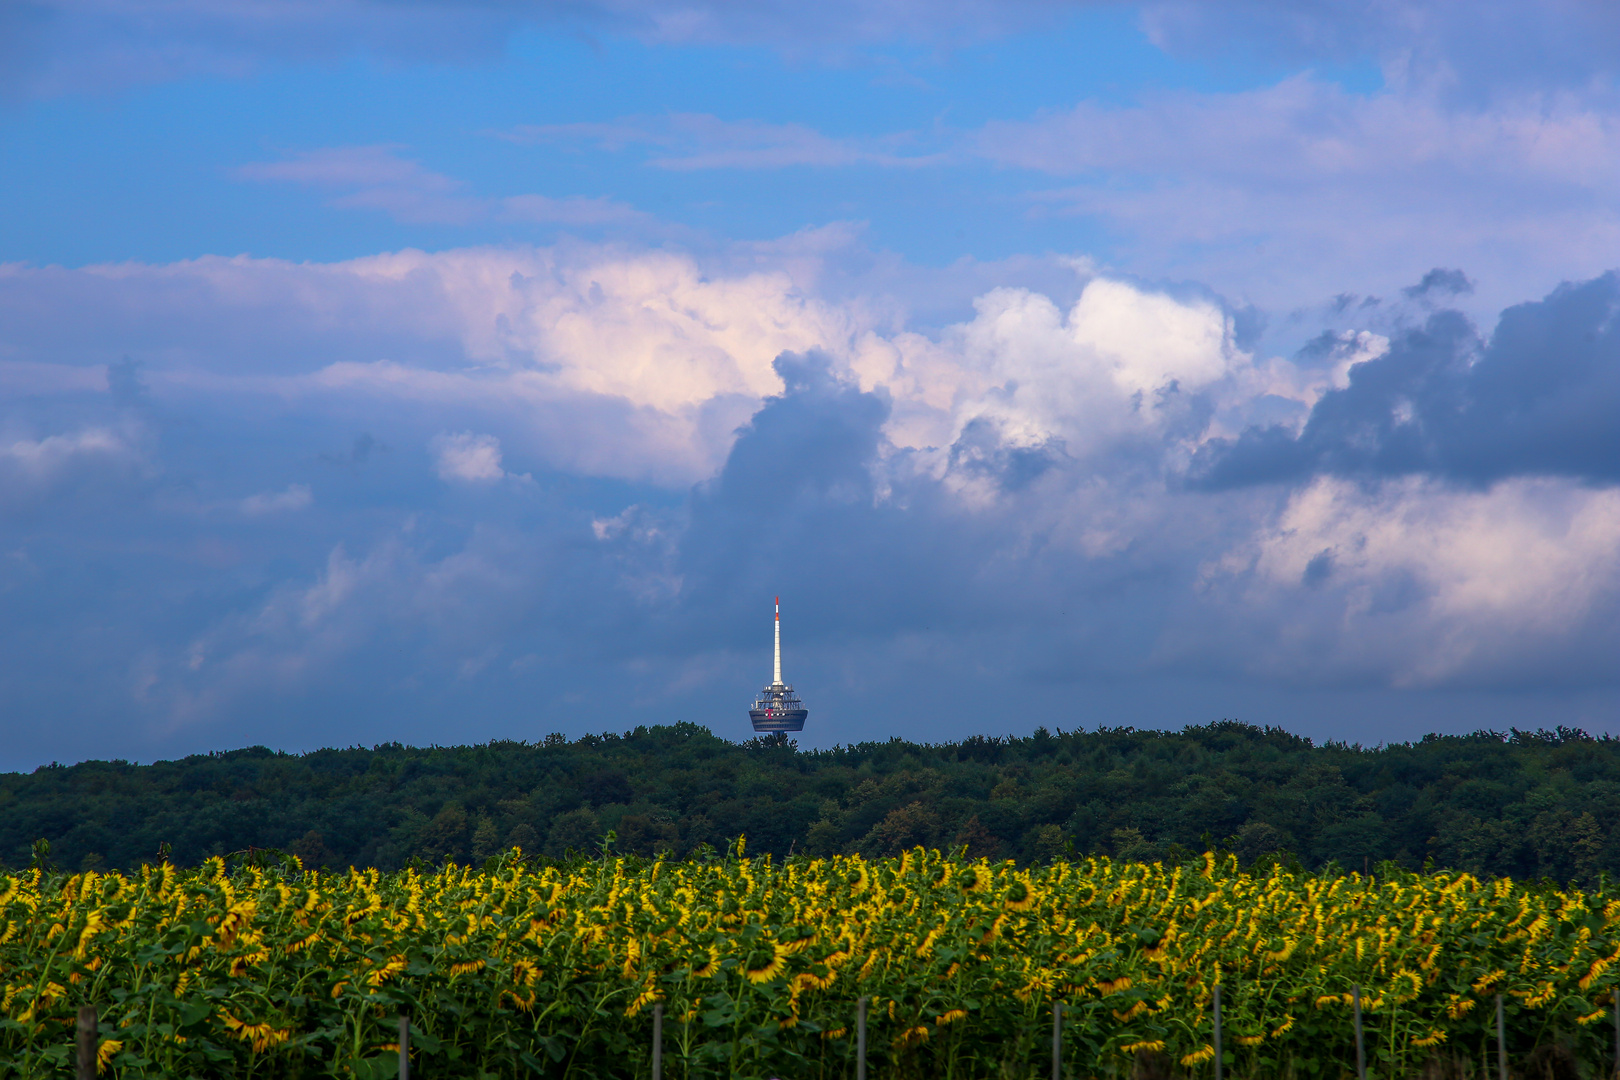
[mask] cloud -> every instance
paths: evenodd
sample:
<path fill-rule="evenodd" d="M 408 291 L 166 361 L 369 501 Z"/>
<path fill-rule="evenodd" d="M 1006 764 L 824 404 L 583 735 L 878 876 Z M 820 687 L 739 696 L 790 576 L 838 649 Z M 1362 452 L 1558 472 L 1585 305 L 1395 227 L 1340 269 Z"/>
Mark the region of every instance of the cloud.
<path fill-rule="evenodd" d="M 1166 649 L 1200 653 L 1218 663 L 1281 679 L 1376 679 L 1398 687 L 1572 685 L 1603 679 L 1604 657 L 1620 635 L 1620 491 L 1549 479 L 1513 479 L 1484 490 L 1459 490 L 1435 478 L 1416 476 L 1366 485 L 1324 476 L 1292 494 L 1280 514 L 1246 543 L 1204 567 L 1196 630 L 1186 625 L 1167 637 Z"/>
<path fill-rule="evenodd" d="M 1396 81 L 1362 94 L 1308 71 L 1242 92 L 1150 92 L 1131 105 L 1086 101 L 1019 119 L 996 119 L 970 130 L 899 131 L 883 137 L 840 138 L 797 124 L 723 120 L 711 115 L 629 116 L 612 122 L 525 126 L 502 137 L 641 153 L 648 165 L 673 170 L 860 167 L 959 168 L 979 160 L 1032 175 L 1020 181 L 1030 216 L 1091 216 L 1128 242 L 1119 256 L 1123 269 L 1213 281 L 1275 310 L 1316 302 L 1354 279 L 1362 290 L 1392 292 L 1441 260 L 1470 269 L 1473 313 L 1485 318 L 1528 291 L 1543 292 L 1563 276 L 1601 274 L 1620 240 L 1620 202 L 1608 180 L 1620 167 L 1620 99 L 1601 83 L 1550 90 L 1510 86 L 1485 98 L 1447 96 L 1428 82 Z M 1031 187 L 1039 176 L 1060 181 Z"/>
<path fill-rule="evenodd" d="M 1278 501 L 1239 494 L 1216 502 L 1178 491 L 1161 474 L 1187 433 L 1168 425 L 1137 436 L 1135 453 L 1054 454 L 966 424 L 942 473 L 885 439 L 889 402 L 841 377 L 829 357 L 779 358 L 785 390 L 755 414 L 716 480 L 697 491 L 667 570 L 683 583 L 672 609 L 685 618 L 746 625 L 746 600 L 782 582 L 817 630 L 879 642 L 927 628 L 947 650 L 978 634 L 1003 635 L 1009 652 L 994 663 L 1080 685 L 1103 676 L 1242 675 L 1284 685 L 1473 688 L 1577 687 L 1612 683 L 1610 656 L 1620 632 L 1620 489 L 1553 478 L 1513 479 L 1485 488 L 1458 487 L 1442 477 L 1417 475 L 1365 485 L 1329 477 L 1310 479 Z M 768 532 L 756 527 L 761 507 L 772 507 Z"/>
<path fill-rule="evenodd" d="M 1371 60 L 1380 65 L 1387 80 L 1396 84 L 1414 84 L 1476 99 L 1524 88 L 1584 88 L 1604 82 L 1620 69 L 1613 43 L 1620 38 L 1620 14 L 1611 5 L 1570 0 L 1529 7 L 1502 0 L 1463 5 L 1423 3 L 1410 0 L 1343 0 L 1327 3 L 1298 0 L 1249 0 L 1215 3 L 1204 0 L 1155 0 L 1142 7 L 1143 26 L 1154 41 L 1179 56 L 1231 56 L 1235 53 L 1302 64 L 1329 64 Z"/>
<path fill-rule="evenodd" d="M 1391 341 L 1388 351 L 1347 368 L 1347 384 L 1323 395 L 1298 434 L 1275 426 L 1247 428 L 1238 438 L 1215 440 L 1202 449 L 1193 470 L 1199 484 L 1212 489 L 1297 479 L 1319 473 L 1349 476 L 1433 475 L 1477 485 L 1517 476 L 1565 476 L 1602 484 L 1620 480 L 1620 429 L 1612 420 L 1620 411 L 1620 275 L 1612 271 L 1589 281 L 1562 285 L 1543 301 L 1517 305 L 1505 311 L 1489 341 L 1482 340 L 1471 323 L 1454 311 L 1441 311 Z"/>
<path fill-rule="evenodd" d="M 426 191 L 453 191 L 462 185 L 447 177 L 424 170 L 419 162 L 402 159 L 396 152 L 404 147 L 392 145 L 374 145 L 328 148 L 299 152 L 292 159 L 275 162 L 250 163 L 239 167 L 235 172 L 241 179 L 267 181 L 285 181 L 315 186 L 356 188 L 403 187 Z"/>
<path fill-rule="evenodd" d="M 141 377 L 140 372 L 141 364 L 126 357 L 107 366 L 106 375 L 107 388 L 116 404 L 123 406 L 132 406 L 140 404 L 146 400 L 148 389 Z"/>
<path fill-rule="evenodd" d="M 785 2 L 601 0 L 560 5 L 541 2 L 475 6 L 432 0 L 403 8 L 376 0 L 280 4 L 268 8 L 206 0 L 174 4 L 129 3 L 112 0 L 42 0 L 0 8 L 1 86 L 14 95 L 45 96 L 101 91 L 195 76 L 243 78 L 278 63 L 334 63 L 361 54 L 414 62 L 478 63 L 501 56 L 513 36 L 527 29 L 583 35 L 622 34 L 653 43 L 764 46 L 792 56 L 840 62 L 870 46 L 894 45 L 954 48 L 1048 27 L 1091 5 L 1087 0 L 962 0 L 942 6 L 909 0 L 845 1 L 810 8 Z M 1179 56 L 1242 55 L 1306 65 L 1373 61 L 1394 81 L 1420 82 L 1478 96 L 1529 85 L 1589 86 L 1613 76 L 1620 19 L 1610 5 L 1572 0 L 1532 6 L 1501 0 L 1458 6 L 1387 0 L 1211 2 L 1207 0 L 1151 0 L 1139 7 L 1143 27 L 1155 42 Z"/>
<path fill-rule="evenodd" d="M 1404 288 L 1401 293 L 1410 299 L 1440 295 L 1460 296 L 1474 292 L 1474 284 L 1461 270 L 1436 268 L 1427 272 L 1418 284 Z"/>
<path fill-rule="evenodd" d="M 1263 88 L 1229 93 L 1162 92 L 1129 106 L 1087 102 L 1027 119 L 992 121 L 968 136 L 964 152 L 1071 182 L 1029 195 L 1034 212 L 1095 216 L 1131 240 L 1131 264 L 1223 283 L 1265 305 L 1290 306 L 1338 291 L 1337 281 L 1354 280 L 1375 291 L 1393 290 L 1441 260 L 1464 267 L 1481 286 L 1478 310 L 1493 312 L 1530 289 L 1542 291 L 1564 276 L 1602 273 L 1620 242 L 1620 201 L 1608 179 L 1620 166 L 1620 108 L 1605 93 L 1514 93 L 1479 103 L 1451 103 L 1416 88 L 1356 94 L 1306 73 Z"/>
<path fill-rule="evenodd" d="M 587 142 L 606 152 L 644 145 L 654 151 L 647 164 L 676 172 L 712 169 L 764 169 L 866 165 L 915 167 L 939 164 L 946 158 L 940 154 L 902 154 L 897 151 L 915 140 L 910 133 L 860 140 L 834 138 L 799 123 L 770 123 L 754 120 L 728 121 L 709 114 L 675 113 L 662 117 L 629 117 L 610 123 L 580 123 L 520 126 L 501 135 L 511 141 L 556 143 Z"/>
<path fill-rule="evenodd" d="M 503 470 L 499 439 L 489 435 L 479 435 L 468 433 L 441 435 L 433 441 L 437 459 L 436 470 L 440 478 L 446 481 L 480 484 L 500 480 L 508 474 Z"/>
<path fill-rule="evenodd" d="M 239 504 L 241 512 L 246 516 L 253 517 L 305 509 L 312 503 L 312 491 L 306 484 L 290 484 L 284 491 L 259 493 L 245 498 Z"/>
<path fill-rule="evenodd" d="M 71 434 L 47 436 L 39 439 L 18 439 L 9 443 L 0 442 L 0 460 L 11 466 L 17 474 L 42 482 L 52 478 L 77 461 L 87 458 L 126 456 L 130 450 L 128 444 L 116 434 L 105 429 L 91 428 Z"/>
<path fill-rule="evenodd" d="M 1072 447 L 1163 420 L 1155 411 L 1156 396 L 1199 392 L 1226 375 L 1237 359 L 1229 316 L 1209 300 L 1187 302 L 1100 277 L 1088 284 L 1073 309 L 1063 316 L 1045 297 L 1022 291 L 995 291 L 980 300 L 977 319 L 959 329 L 959 344 L 983 379 L 982 395 L 959 420 L 959 428 L 971 419 L 992 418 L 1011 441 L 1028 445 L 1058 436 Z"/>
<path fill-rule="evenodd" d="M 346 0 L 340 3 L 295 2 L 252 8 L 220 0 L 198 0 L 169 4 L 91 0 L 42 0 L 0 9 L 0 43 L 7 43 L 4 88 L 13 94 L 44 96 L 100 91 L 198 76 L 245 78 L 275 63 L 334 63 L 361 54 L 414 62 L 477 63 L 500 57 L 513 35 L 527 29 L 582 35 L 623 34 L 653 43 L 759 45 L 802 56 L 842 58 L 865 44 L 899 42 L 956 46 L 1051 22 L 1065 6 L 1041 0 L 994 3 L 966 0 L 944 7 L 903 0 L 874 4 L 846 0 L 811 11 L 789 3 L 688 2 L 684 0 L 595 0 L 565 4 L 533 2 L 475 6 L 432 0 L 403 8 L 377 0 Z"/>
<path fill-rule="evenodd" d="M 104 426 L 86 426 L 72 431 L 35 438 L 0 436 L 0 504 L 14 511 L 54 500 L 101 496 L 110 488 L 127 487 L 138 482 L 146 464 L 139 446 L 140 434 L 135 428 L 122 430 Z"/>
<path fill-rule="evenodd" d="M 489 221 L 563 225 L 581 227 L 639 224 L 651 221 L 651 217 L 626 204 L 604 197 L 553 197 L 532 193 L 497 198 L 462 194 L 463 182 L 423 168 L 420 162 L 399 157 L 399 146 L 376 145 L 326 148 L 299 152 L 288 160 L 245 164 L 233 171 L 238 179 L 262 182 L 286 182 L 342 192 L 328 204 L 337 208 L 381 211 L 404 223 L 466 225 Z"/>
<path fill-rule="evenodd" d="M 0 469 L 31 501 L 0 521 L 0 552 L 15 553 L 0 644 L 0 695 L 24 709 L 52 699 L 73 732 L 119 716 L 118 752 L 148 754 L 235 739 L 489 738 L 533 721 L 601 728 L 603 686 L 634 715 L 706 720 L 760 677 L 770 595 L 787 603 L 790 662 L 828 739 L 865 737 L 876 714 L 909 735 L 972 729 L 1060 711 L 1087 722 L 1162 721 L 1260 699 L 1279 722 L 1294 703 L 1359 692 L 1394 710 L 1491 688 L 1533 695 L 1536 707 L 1575 720 L 1570 696 L 1612 705 L 1620 591 L 1613 414 L 1616 276 L 1599 276 L 1505 311 L 1489 338 L 1447 309 L 1463 279 L 1443 270 L 1417 295 L 1374 306 L 1346 301 L 1308 349 L 1268 356 L 1243 331 L 1248 315 L 1209 289 L 1070 269 L 1068 295 L 1002 283 L 945 326 L 914 325 L 893 300 L 859 290 L 835 272 L 841 242 L 819 234 L 713 254 L 592 244 L 399 252 L 326 264 L 243 259 L 0 270 L 0 351 L 29 372 L 0 408 Z M 114 399 L 108 364 L 139 365 L 139 409 Z"/>
<path fill-rule="evenodd" d="M 412 436 L 419 444 L 446 428 L 443 410 L 499 419 L 505 447 L 586 474 L 689 483 L 711 474 L 724 457 L 732 432 L 779 383 L 770 363 L 780 352 L 826 347 L 848 355 L 880 317 L 862 304 L 831 304 L 801 290 L 779 259 L 764 267 L 707 266 L 681 251 L 622 251 L 609 246 L 567 245 L 551 248 L 462 249 L 430 254 L 413 250 L 329 264 L 211 257 L 163 266 L 128 264 L 78 269 L 13 267 L 0 269 L 0 311 L 6 315 L 8 353 L 70 372 L 127 353 L 142 357 L 151 394 L 220 395 L 305 402 L 388 401 L 413 410 L 429 428 Z"/>

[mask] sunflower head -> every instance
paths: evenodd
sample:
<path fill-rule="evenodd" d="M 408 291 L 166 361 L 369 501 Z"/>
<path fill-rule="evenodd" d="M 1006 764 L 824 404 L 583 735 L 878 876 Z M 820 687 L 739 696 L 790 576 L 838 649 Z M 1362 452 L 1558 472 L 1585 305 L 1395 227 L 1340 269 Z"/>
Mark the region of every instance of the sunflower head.
<path fill-rule="evenodd" d="M 101 1042 L 96 1055 L 96 1072 L 100 1073 L 105 1071 L 113 1058 L 123 1049 L 123 1041 L 108 1039 Z"/>
<path fill-rule="evenodd" d="M 782 971 L 784 966 L 785 952 L 780 946 L 767 946 L 759 947 L 749 954 L 744 966 L 744 973 L 749 982 L 759 984 L 773 981 Z"/>
<path fill-rule="evenodd" d="M 706 960 L 692 968 L 692 976 L 704 978 L 712 977 L 720 969 L 720 961 L 718 949 L 710 945 Z"/>
<path fill-rule="evenodd" d="M 1204 1063 L 1214 1058 L 1214 1046 L 1206 1044 L 1199 1049 L 1182 1057 L 1180 1061 L 1182 1066 L 1189 1067 Z"/>

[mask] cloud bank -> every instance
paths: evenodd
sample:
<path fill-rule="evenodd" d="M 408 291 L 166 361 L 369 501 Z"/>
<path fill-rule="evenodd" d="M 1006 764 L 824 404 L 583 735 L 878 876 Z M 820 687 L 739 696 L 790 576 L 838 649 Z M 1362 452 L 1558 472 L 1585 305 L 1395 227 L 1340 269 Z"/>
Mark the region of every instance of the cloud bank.
<path fill-rule="evenodd" d="M 516 712 L 571 731 L 685 716 L 719 725 L 760 674 L 766 599 L 783 594 L 801 684 L 818 686 L 827 740 L 906 728 L 905 706 L 952 709 L 963 730 L 1108 721 L 1166 709 L 1165 686 L 1245 685 L 1268 694 L 1576 694 L 1565 719 L 1613 699 L 1620 618 L 1620 493 L 1613 416 L 1620 401 L 1620 279 L 1609 273 L 1508 309 L 1488 332 L 1446 307 L 1468 278 L 1438 270 L 1386 305 L 1349 305 L 1295 356 L 1257 353 L 1245 313 L 1210 291 L 1080 271 L 1070 301 L 1011 285 L 984 289 L 967 317 L 931 331 L 912 326 L 885 298 L 826 293 L 816 255 L 714 254 L 577 244 L 402 252 L 333 264 L 213 257 L 172 264 L 0 269 L 0 501 L 0 588 L 9 604 L 0 681 L 14 712 L 58 717 L 54 731 L 21 737 L 16 757 L 63 756 L 92 731 L 132 756 L 277 732 L 279 741 L 360 739 L 405 727 L 441 741 L 509 734 Z"/>

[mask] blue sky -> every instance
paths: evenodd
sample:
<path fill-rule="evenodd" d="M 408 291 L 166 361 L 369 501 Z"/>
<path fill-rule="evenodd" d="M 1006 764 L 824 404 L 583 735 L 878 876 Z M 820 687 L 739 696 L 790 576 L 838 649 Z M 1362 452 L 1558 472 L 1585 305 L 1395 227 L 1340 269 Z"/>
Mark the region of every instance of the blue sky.
<path fill-rule="evenodd" d="M 464 62 L 409 63 L 369 54 L 265 68 L 242 78 L 211 76 L 31 101 L 6 131 L 7 188 L 16 200 L 16 259 L 68 263 L 185 258 L 203 251 L 301 259 L 342 259 L 393 247 L 553 240 L 556 222 L 403 220 L 385 210 L 366 214 L 329 206 L 338 183 L 253 181 L 254 171 L 332 149 L 375 148 L 374 161 L 399 159 L 447 180 L 464 199 L 522 196 L 615 200 L 661 220 L 728 239 L 768 239 L 834 220 L 861 220 L 871 243 L 932 264 L 1105 244 L 1108 231 L 1078 217 L 1033 213 L 1030 201 L 1053 183 L 959 149 L 986 122 L 1027 118 L 1054 103 L 1087 100 L 1126 105 L 1141 91 L 1237 92 L 1265 87 L 1290 73 L 1278 67 L 1173 61 L 1147 40 L 1132 9 L 1108 6 L 1055 15 L 1036 33 L 943 47 L 875 41 L 832 57 L 786 57 L 770 45 L 660 44 L 624 37 L 514 30 L 498 54 Z M 1376 88 L 1382 78 L 1374 66 L 1334 73 L 1356 89 Z M 701 167 L 703 158 L 753 152 L 758 160 L 744 167 Z M 895 167 L 916 174 L 898 188 L 888 178 Z"/>
<path fill-rule="evenodd" d="M 143 760 L 214 748 L 531 738 L 682 718 L 741 738 L 747 701 L 769 670 L 769 597 L 784 596 L 790 674 L 811 706 L 805 744 L 1115 724 L 1174 727 L 1230 716 L 1363 743 L 1512 723 L 1618 731 L 1620 630 L 1620 188 L 1620 18 L 1609 4 L 1235 3 L 762 3 L 387 4 L 40 2 L 0 13 L 0 725 L 0 768 L 112 755 Z"/>

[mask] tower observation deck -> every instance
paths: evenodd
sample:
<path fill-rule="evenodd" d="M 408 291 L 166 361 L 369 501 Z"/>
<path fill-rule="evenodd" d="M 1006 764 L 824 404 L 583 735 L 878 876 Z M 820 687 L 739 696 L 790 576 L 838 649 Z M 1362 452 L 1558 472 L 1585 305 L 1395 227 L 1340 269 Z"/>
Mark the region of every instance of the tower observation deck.
<path fill-rule="evenodd" d="M 782 678 L 780 620 L 779 596 L 776 600 L 775 629 L 774 676 L 749 711 L 754 731 L 764 733 L 781 733 L 802 731 L 808 712 L 791 685 L 784 684 Z"/>

